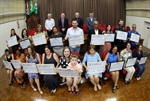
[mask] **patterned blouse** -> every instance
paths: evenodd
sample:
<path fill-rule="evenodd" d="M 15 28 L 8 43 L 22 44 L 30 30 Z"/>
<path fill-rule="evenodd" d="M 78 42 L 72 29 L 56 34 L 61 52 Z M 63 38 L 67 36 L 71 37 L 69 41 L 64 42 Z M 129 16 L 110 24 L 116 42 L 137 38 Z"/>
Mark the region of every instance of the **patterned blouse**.
<path fill-rule="evenodd" d="M 126 49 L 123 49 L 120 54 L 120 59 L 125 61 L 126 62 L 128 58 L 132 58 L 132 51 L 131 50 L 127 51 Z"/>

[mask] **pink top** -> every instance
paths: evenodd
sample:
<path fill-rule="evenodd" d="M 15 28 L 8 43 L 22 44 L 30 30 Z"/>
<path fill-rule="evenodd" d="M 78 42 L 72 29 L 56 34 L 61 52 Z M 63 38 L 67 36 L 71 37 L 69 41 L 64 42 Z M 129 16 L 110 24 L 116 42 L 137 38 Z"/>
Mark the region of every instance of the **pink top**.
<path fill-rule="evenodd" d="M 73 70 L 77 70 L 79 72 L 84 72 L 82 70 L 82 66 L 81 65 L 77 63 L 76 66 L 72 66 L 71 63 L 69 63 L 67 68 Z"/>

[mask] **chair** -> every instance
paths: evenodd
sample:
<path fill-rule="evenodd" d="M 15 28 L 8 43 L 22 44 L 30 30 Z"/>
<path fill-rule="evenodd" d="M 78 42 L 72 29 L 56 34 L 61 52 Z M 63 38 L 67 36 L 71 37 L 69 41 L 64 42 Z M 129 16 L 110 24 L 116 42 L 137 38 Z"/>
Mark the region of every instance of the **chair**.
<path fill-rule="evenodd" d="M 130 31 L 130 27 L 128 26 L 126 26 L 126 32 Z"/>
<path fill-rule="evenodd" d="M 69 23 L 68 28 L 72 27 L 72 24 L 70 24 Z"/>
<path fill-rule="evenodd" d="M 71 52 L 71 54 L 77 56 L 79 59 L 80 57 L 79 53 L 75 52 Z"/>
<path fill-rule="evenodd" d="M 106 28 L 107 24 L 105 24 L 104 23 L 103 27 L 106 31 Z"/>
<path fill-rule="evenodd" d="M 86 24 L 84 24 L 82 30 L 83 28 L 84 34 L 87 34 L 87 28 Z"/>

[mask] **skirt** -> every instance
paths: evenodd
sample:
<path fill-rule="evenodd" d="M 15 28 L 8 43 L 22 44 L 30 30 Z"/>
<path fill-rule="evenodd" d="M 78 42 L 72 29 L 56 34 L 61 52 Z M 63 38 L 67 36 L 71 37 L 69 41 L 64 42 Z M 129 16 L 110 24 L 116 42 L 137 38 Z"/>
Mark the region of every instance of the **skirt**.
<path fill-rule="evenodd" d="M 25 74 L 23 70 L 20 69 L 22 68 L 17 68 L 14 73 L 14 77 L 15 77 L 17 82 L 20 84 L 22 84 L 24 81 L 24 76 Z"/>

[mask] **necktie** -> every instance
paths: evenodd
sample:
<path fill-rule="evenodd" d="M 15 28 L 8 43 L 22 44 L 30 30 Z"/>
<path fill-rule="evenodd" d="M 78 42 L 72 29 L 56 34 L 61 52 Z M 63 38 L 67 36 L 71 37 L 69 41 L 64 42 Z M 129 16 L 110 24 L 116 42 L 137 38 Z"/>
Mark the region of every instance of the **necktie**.
<path fill-rule="evenodd" d="M 62 28 L 64 28 L 64 19 L 62 19 Z"/>

